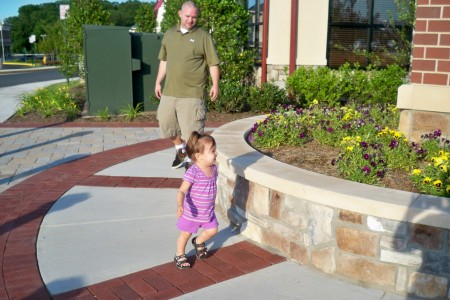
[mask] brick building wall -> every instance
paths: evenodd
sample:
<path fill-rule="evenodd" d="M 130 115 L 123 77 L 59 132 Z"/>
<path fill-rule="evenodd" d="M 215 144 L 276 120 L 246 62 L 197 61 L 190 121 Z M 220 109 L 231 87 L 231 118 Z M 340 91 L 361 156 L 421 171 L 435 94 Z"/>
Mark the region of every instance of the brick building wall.
<path fill-rule="evenodd" d="M 418 5 L 416 15 L 416 21 L 415 32 L 413 40 L 414 44 L 411 77 L 411 83 L 450 86 L 450 0 L 418 0 Z"/>
<path fill-rule="evenodd" d="M 418 0 L 417 5 L 415 29 L 413 37 L 412 65 L 409 84 L 401 86 L 398 93 L 397 106 L 401 110 L 399 130 L 405 133 L 408 138 L 414 141 L 420 141 L 420 137 L 424 134 L 432 132 L 438 129 L 442 130 L 444 136 L 449 135 L 450 131 L 450 0 Z"/>

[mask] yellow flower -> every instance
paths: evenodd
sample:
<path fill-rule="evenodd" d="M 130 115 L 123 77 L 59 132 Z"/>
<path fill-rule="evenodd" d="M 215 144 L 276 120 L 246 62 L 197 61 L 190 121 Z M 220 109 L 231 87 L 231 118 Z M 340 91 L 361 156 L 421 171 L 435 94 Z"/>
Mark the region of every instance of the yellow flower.
<path fill-rule="evenodd" d="M 353 146 L 349 146 L 345 149 L 348 151 L 353 151 Z"/>
<path fill-rule="evenodd" d="M 415 169 L 412 171 L 412 175 L 420 175 L 421 174 L 421 170 L 419 169 Z"/>
<path fill-rule="evenodd" d="M 343 138 L 341 142 L 341 144 L 345 144 L 350 141 L 351 141 L 351 137 L 347 136 Z"/>
<path fill-rule="evenodd" d="M 444 165 L 444 164 L 440 166 L 440 170 L 444 172 L 447 172 L 448 168 L 447 169 L 447 165 Z"/>
<path fill-rule="evenodd" d="M 450 194 L 450 186 L 447 186 L 446 188 L 446 192 Z"/>
<path fill-rule="evenodd" d="M 442 164 L 443 163 L 443 159 L 439 157 L 433 157 L 432 160 L 433 163 L 434 161 L 434 166 L 436 167 Z"/>
<path fill-rule="evenodd" d="M 316 99 L 315 98 L 312 102 L 312 104 L 316 105 L 319 104 L 318 100 Z"/>
<path fill-rule="evenodd" d="M 425 184 L 429 184 L 431 181 L 432 180 L 428 177 L 427 177 L 423 179 L 423 183 Z"/>
<path fill-rule="evenodd" d="M 440 187 L 442 186 L 442 181 L 438 180 L 437 180 L 433 182 L 433 185 L 439 188 Z"/>
<path fill-rule="evenodd" d="M 443 156 L 444 155 L 444 151 L 442 150 L 441 149 L 438 153 L 439 156 Z"/>

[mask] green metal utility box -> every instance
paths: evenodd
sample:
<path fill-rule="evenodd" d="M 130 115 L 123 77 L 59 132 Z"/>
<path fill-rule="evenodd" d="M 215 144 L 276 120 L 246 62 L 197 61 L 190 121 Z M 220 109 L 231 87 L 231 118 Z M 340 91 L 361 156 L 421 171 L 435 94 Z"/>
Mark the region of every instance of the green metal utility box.
<path fill-rule="evenodd" d="M 88 109 L 89 115 L 95 115 L 107 108 L 109 113 L 119 114 L 121 110 L 130 106 L 136 107 L 140 103 L 144 104 L 144 110 L 156 110 L 157 102 L 150 102 L 154 93 L 154 88 L 159 62 L 157 57 L 162 40 L 158 34 L 142 33 L 131 33 L 127 27 L 85 25 L 83 28 L 86 82 Z"/>
<path fill-rule="evenodd" d="M 151 110 L 156 110 L 158 103 L 152 100 L 154 95 L 154 90 L 159 64 L 158 54 L 160 49 L 162 36 L 154 33 L 131 33 L 132 53 L 133 60 L 137 60 L 140 61 L 140 70 L 133 70 L 133 92 L 135 101 L 144 103 L 144 108 L 146 111 Z"/>

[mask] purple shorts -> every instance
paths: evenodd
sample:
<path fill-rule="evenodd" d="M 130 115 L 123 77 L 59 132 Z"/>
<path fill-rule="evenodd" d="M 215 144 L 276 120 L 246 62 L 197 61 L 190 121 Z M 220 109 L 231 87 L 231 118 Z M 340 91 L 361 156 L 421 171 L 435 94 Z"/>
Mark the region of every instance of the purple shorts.
<path fill-rule="evenodd" d="M 197 233 L 199 228 L 208 229 L 210 229 L 217 228 L 219 224 L 216 217 L 215 214 L 209 222 L 196 222 L 189 220 L 185 219 L 184 217 L 180 217 L 178 220 L 177 224 L 177 228 L 182 231 L 192 233 Z"/>

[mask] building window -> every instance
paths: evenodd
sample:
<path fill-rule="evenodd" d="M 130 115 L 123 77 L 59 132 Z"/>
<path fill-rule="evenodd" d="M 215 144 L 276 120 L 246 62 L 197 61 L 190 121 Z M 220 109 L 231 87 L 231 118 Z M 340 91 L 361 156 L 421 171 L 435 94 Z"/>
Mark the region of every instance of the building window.
<path fill-rule="evenodd" d="M 250 14 L 248 25 L 249 27 L 249 39 L 248 44 L 250 48 L 257 49 L 258 56 L 256 61 L 260 62 L 262 55 L 262 45 L 263 23 L 263 14 L 264 0 L 247 0 L 247 8 Z"/>
<path fill-rule="evenodd" d="M 327 54 L 328 64 L 329 67 L 338 67 L 347 62 L 351 64 L 357 63 L 361 66 L 364 67 L 370 64 L 377 64 L 384 66 L 394 62 L 393 57 L 398 56 L 402 48 L 410 46 L 401 43 L 405 40 L 401 36 L 401 30 L 405 28 L 406 24 L 402 21 L 397 10 L 396 0 L 330 0 L 329 28 Z M 406 37 L 410 42 L 412 29 L 406 27 L 407 31 Z"/>

